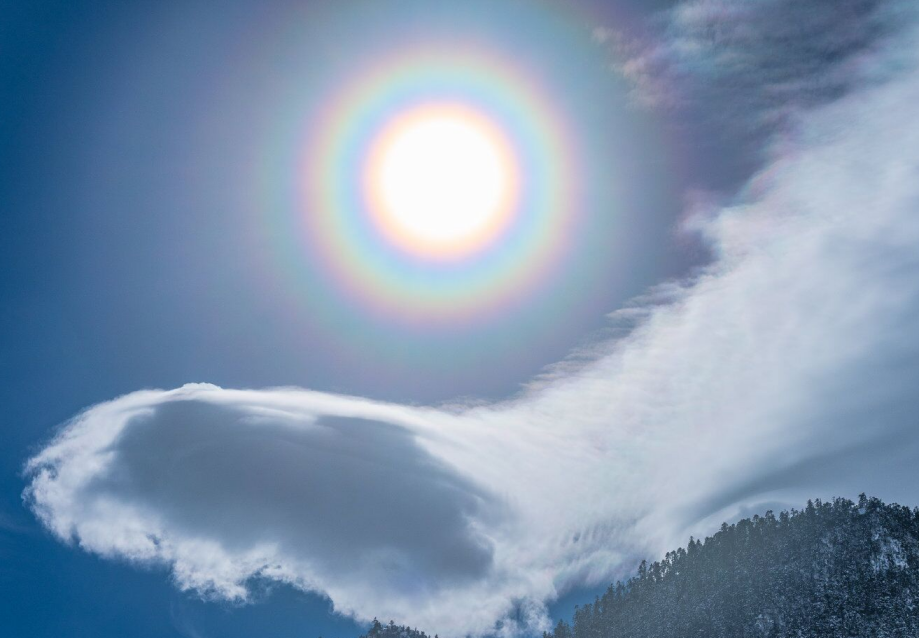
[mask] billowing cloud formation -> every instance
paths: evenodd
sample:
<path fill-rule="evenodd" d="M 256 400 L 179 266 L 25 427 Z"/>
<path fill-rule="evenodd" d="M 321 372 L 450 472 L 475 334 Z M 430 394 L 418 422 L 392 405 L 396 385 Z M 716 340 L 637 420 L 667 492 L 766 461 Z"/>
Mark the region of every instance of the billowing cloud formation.
<path fill-rule="evenodd" d="M 919 503 L 919 397 L 919 137 L 913 114 L 919 99 L 919 37 L 905 29 L 888 51 L 869 54 L 873 81 L 826 104 L 796 114 L 798 137 L 787 142 L 732 206 L 692 220 L 692 227 L 707 236 L 718 258 L 693 280 L 668 284 L 616 316 L 635 323 L 628 336 L 599 346 L 588 363 L 560 364 L 519 398 L 486 406 L 411 407 L 295 389 L 240 391 L 195 384 L 173 391 L 142 391 L 91 408 L 74 419 L 27 467 L 32 481 L 26 495 L 39 517 L 57 536 L 101 555 L 171 565 L 179 586 L 220 597 L 244 598 L 249 578 L 273 579 L 330 595 L 338 610 L 360 618 L 391 617 L 449 635 L 488 632 L 499 618 L 506 633 L 544 623 L 543 603 L 574 584 L 603 581 L 630 567 L 635 556 L 656 554 L 731 517 L 820 496 L 872 494 L 910 504 Z"/>
<path fill-rule="evenodd" d="M 190 397 L 184 400 L 159 402 L 152 410 L 133 415 L 110 446 L 116 453 L 107 471 L 93 478 L 86 488 L 90 494 L 103 494 L 120 502 L 147 503 L 164 518 L 163 527 L 186 526 L 204 537 L 220 537 L 222 542 L 237 549 L 271 543 L 282 556 L 296 556 L 308 547 L 308 553 L 298 558 L 324 574 L 368 583 L 385 582 L 392 588 L 414 590 L 486 575 L 491 559 L 491 546 L 470 525 L 470 519 L 487 519 L 488 495 L 426 453 L 403 428 L 366 420 L 277 411 L 270 400 L 260 407 L 257 396 L 242 405 L 227 405 Z M 233 577 L 206 583 L 234 595 Z"/>

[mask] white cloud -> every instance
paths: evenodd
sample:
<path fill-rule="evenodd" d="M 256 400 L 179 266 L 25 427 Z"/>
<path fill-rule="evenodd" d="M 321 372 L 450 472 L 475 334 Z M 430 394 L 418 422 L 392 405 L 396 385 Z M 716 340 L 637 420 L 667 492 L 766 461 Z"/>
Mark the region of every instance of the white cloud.
<path fill-rule="evenodd" d="M 919 381 L 919 130 L 914 120 L 919 94 L 918 60 L 884 58 L 885 81 L 798 116 L 799 137 L 786 143 L 737 203 L 693 224 L 711 240 L 718 258 L 694 280 L 663 287 L 625 317 L 639 323 L 626 337 L 598 346 L 594 360 L 553 368 L 531 390 L 508 402 L 474 407 L 411 407 L 295 389 L 229 390 L 198 384 L 170 391 L 141 391 L 88 409 L 30 462 L 28 500 L 54 534 L 100 555 L 169 564 L 179 586 L 219 597 L 244 598 L 250 577 L 274 579 L 328 594 L 338 610 L 361 618 L 390 617 L 448 635 L 485 632 L 515 608 L 523 621 L 504 623 L 506 632 L 544 622 L 542 604 L 573 584 L 604 581 L 631 567 L 633 557 L 663 552 L 733 516 L 775 504 L 799 505 L 808 497 L 869 493 L 911 504 L 919 503 L 919 403 L 915 390 Z"/>

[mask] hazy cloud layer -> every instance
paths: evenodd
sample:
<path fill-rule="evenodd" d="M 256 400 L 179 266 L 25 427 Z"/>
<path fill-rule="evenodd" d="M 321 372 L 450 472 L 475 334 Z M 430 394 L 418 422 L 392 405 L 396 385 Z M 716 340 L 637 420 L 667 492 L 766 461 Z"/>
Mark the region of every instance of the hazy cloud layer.
<path fill-rule="evenodd" d="M 774 120 L 797 112 L 800 108 L 835 100 L 864 81 L 865 55 L 880 49 L 889 35 L 897 31 L 906 9 L 905 3 L 887 0 L 763 0 L 755 2 L 740 0 L 698 0 L 678 4 L 649 23 L 645 34 L 625 33 L 602 27 L 595 31 L 596 40 L 610 43 L 618 52 L 616 68 L 635 83 L 634 97 L 643 103 L 668 106 L 695 103 L 722 115 L 728 112 Z"/>
<path fill-rule="evenodd" d="M 249 578 L 274 579 L 328 594 L 340 611 L 365 619 L 378 614 L 451 635 L 489 631 L 501 617 L 506 633 L 544 622 L 543 603 L 572 585 L 606 580 L 633 566 L 634 557 L 661 552 L 732 517 L 820 496 L 872 494 L 910 504 L 919 504 L 919 242 L 919 129 L 913 120 L 919 99 L 919 37 L 904 28 L 891 50 L 854 46 L 845 59 L 858 63 L 863 83 L 793 114 L 797 137 L 787 141 L 730 207 L 692 218 L 690 226 L 709 240 L 718 258 L 691 281 L 669 283 L 617 316 L 636 324 L 628 336 L 599 346 L 590 361 L 559 365 L 519 398 L 487 406 L 410 407 L 295 389 L 239 391 L 198 384 L 171 391 L 142 391 L 91 408 L 77 417 L 29 463 L 28 500 L 55 535 L 100 555 L 171 565 L 178 586 L 220 597 L 244 598 Z M 760 69 L 769 53 L 760 21 L 744 22 L 740 2 L 686 4 L 679 12 L 733 8 L 732 29 L 751 33 Z M 686 33 L 672 31 L 661 46 L 674 47 Z M 815 2 L 831 25 L 835 5 Z M 786 51 L 789 32 L 783 30 L 773 52 Z M 836 74 L 837 63 L 816 65 Z M 716 65 L 722 48 L 708 52 Z"/>

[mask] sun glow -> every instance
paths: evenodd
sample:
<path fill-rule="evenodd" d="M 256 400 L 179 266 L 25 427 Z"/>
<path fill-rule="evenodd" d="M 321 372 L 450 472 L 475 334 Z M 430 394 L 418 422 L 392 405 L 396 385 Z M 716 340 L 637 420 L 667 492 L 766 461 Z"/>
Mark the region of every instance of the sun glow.
<path fill-rule="evenodd" d="M 509 143 L 498 127 L 481 114 L 465 106 L 454 104 L 434 104 L 416 107 L 398 115 L 384 127 L 372 145 L 364 181 L 366 198 L 373 221 L 387 238 L 402 249 L 427 257 L 452 259 L 475 251 L 488 245 L 513 218 L 518 188 L 517 164 Z"/>
<path fill-rule="evenodd" d="M 590 243 L 588 224 L 600 229 L 608 218 L 591 214 L 592 190 L 583 188 L 581 165 L 592 145 L 581 139 L 560 92 L 549 92 L 544 77 L 484 46 L 457 47 L 447 51 L 420 46 L 398 51 L 367 64 L 364 70 L 327 94 L 303 126 L 302 111 L 291 110 L 298 124 L 278 140 L 290 140 L 302 154 L 294 167 L 301 201 L 293 237 L 303 237 L 305 244 L 287 243 L 293 263 L 309 265 L 309 290 L 329 292 L 359 314 L 415 330 L 437 330 L 448 325 L 464 330 L 536 301 L 544 291 L 560 293 L 562 277 L 596 273 L 606 257 L 581 248 Z M 265 171 L 267 185 L 290 170 L 278 165 L 277 172 Z M 320 303 L 319 310 L 345 307 Z"/>

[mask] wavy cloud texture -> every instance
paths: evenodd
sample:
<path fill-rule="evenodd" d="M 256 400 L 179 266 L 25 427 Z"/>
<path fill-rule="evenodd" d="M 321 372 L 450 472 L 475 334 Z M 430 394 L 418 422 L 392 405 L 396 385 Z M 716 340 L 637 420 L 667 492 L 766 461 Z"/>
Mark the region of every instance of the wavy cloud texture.
<path fill-rule="evenodd" d="M 171 391 L 141 391 L 92 407 L 72 420 L 26 467 L 31 483 L 25 496 L 41 520 L 57 537 L 103 556 L 171 566 L 178 586 L 218 598 L 245 599 L 251 579 L 270 579 L 328 595 L 339 611 L 360 618 L 391 617 L 448 635 L 481 634 L 499 625 L 504 634 L 545 626 L 544 603 L 574 585 L 602 582 L 633 568 L 635 557 L 659 553 L 730 518 L 819 496 L 869 494 L 919 504 L 919 396 L 919 130 L 914 121 L 919 100 L 919 37 L 905 27 L 885 51 L 877 43 L 861 62 L 865 86 L 795 114 L 796 137 L 785 139 L 733 205 L 693 219 L 690 225 L 709 240 L 718 258 L 691 280 L 666 284 L 615 316 L 635 324 L 627 336 L 597 346 L 588 362 L 561 364 L 514 400 L 483 406 L 413 407 L 295 389 L 233 390 L 195 384 Z M 713 2 L 686 4 L 682 11 L 701 11 Z"/>

